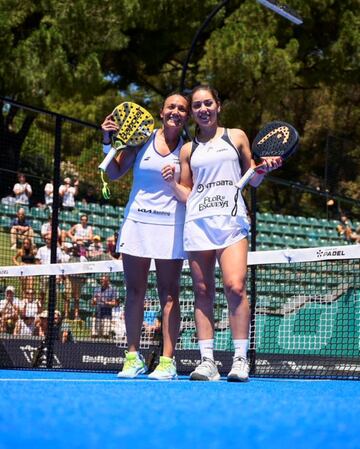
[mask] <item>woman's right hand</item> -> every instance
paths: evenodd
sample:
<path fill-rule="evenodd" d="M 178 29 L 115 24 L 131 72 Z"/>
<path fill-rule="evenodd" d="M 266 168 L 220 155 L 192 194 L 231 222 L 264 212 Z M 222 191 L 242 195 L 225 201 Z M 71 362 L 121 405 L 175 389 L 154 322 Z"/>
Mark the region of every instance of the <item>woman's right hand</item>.
<path fill-rule="evenodd" d="M 175 166 L 173 165 L 167 165 L 162 168 L 161 173 L 164 180 L 168 182 L 173 182 L 174 180 Z"/>
<path fill-rule="evenodd" d="M 114 132 L 118 132 L 119 128 L 119 127 L 116 123 L 112 115 L 113 114 L 109 114 L 105 119 L 101 125 L 101 127 L 103 134 L 104 142 L 109 142 L 110 144 L 110 138 L 112 133 Z"/>

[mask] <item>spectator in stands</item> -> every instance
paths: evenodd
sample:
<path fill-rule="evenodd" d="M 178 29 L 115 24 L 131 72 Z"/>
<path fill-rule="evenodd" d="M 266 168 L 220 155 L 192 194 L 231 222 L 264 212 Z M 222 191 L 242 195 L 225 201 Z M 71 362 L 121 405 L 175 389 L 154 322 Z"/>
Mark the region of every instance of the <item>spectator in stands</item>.
<path fill-rule="evenodd" d="M 15 297 L 15 290 L 14 286 L 8 285 L 5 290 L 5 299 L 0 301 L 0 333 L 6 333 L 13 334 L 16 323 L 20 315 L 20 310 L 22 307 L 22 303 L 19 299 Z"/>
<path fill-rule="evenodd" d="M 161 323 L 160 314 L 158 310 L 156 310 L 152 307 L 152 303 L 150 299 L 145 299 L 144 304 L 144 318 L 143 323 L 142 336 L 148 341 L 154 339 L 155 334 L 158 334 L 161 330 Z"/>
<path fill-rule="evenodd" d="M 52 180 L 46 184 L 44 188 L 44 195 L 45 207 L 46 207 L 51 211 L 52 211 L 53 201 L 53 193 L 54 189 L 53 184 L 53 180 Z"/>
<path fill-rule="evenodd" d="M 21 243 L 23 239 L 28 237 L 33 241 L 34 232 L 31 226 L 29 221 L 26 216 L 24 208 L 21 208 L 17 211 L 16 218 L 12 221 L 10 233 L 11 249 L 16 250 L 20 241 Z"/>
<path fill-rule="evenodd" d="M 30 185 L 26 180 L 26 176 L 22 173 L 18 173 L 18 182 L 14 185 L 13 190 L 13 191 L 15 195 L 15 201 L 17 204 L 24 205 L 29 205 L 29 198 L 31 197 L 32 193 L 32 189 Z"/>
<path fill-rule="evenodd" d="M 112 318 L 112 309 L 119 306 L 119 295 L 117 289 L 111 285 L 109 275 L 102 275 L 100 281 L 100 286 L 95 289 L 92 301 L 92 305 L 95 306 L 95 317 L 93 318 L 92 333 L 92 337 L 107 337 L 110 335 L 112 328 L 111 324 Z"/>
<path fill-rule="evenodd" d="M 82 199 L 83 204 L 96 203 L 98 202 L 98 200 L 94 186 L 90 185 L 89 185 L 83 198 Z"/>
<path fill-rule="evenodd" d="M 13 258 L 13 263 L 18 266 L 23 265 L 34 265 L 36 262 L 36 258 L 37 250 L 35 246 L 34 247 L 30 238 L 25 238 L 22 243 L 22 247 L 21 247 Z M 34 276 L 22 276 L 20 280 L 21 280 L 22 289 L 22 293 L 28 289 L 32 289 L 34 284 Z"/>
<path fill-rule="evenodd" d="M 53 331 L 54 339 L 63 343 L 70 342 L 74 341 L 70 325 L 62 322 L 61 312 L 59 310 L 55 310 L 54 314 L 54 318 Z M 44 338 L 46 337 L 48 330 L 48 312 L 49 311 L 45 310 L 38 315 L 35 320 L 35 335 Z"/>
<path fill-rule="evenodd" d="M 101 241 L 101 237 L 98 235 L 93 236 L 93 241 L 90 245 L 88 249 L 88 259 L 91 260 L 102 260 L 104 255 L 104 250 L 103 245 Z"/>
<path fill-rule="evenodd" d="M 35 320 L 36 316 L 40 314 L 42 310 L 41 306 L 40 301 L 35 299 L 35 294 L 34 290 L 30 289 L 25 292 L 23 306 L 20 310 L 20 318 L 17 320 L 14 331 L 14 335 L 35 335 Z"/>
<path fill-rule="evenodd" d="M 339 235 L 340 236 L 344 238 L 347 242 L 352 243 L 360 243 L 360 225 L 355 231 L 351 220 L 344 214 L 343 213 L 340 217 L 340 223 L 337 227 L 337 231 Z"/>
<path fill-rule="evenodd" d="M 40 233 L 41 233 L 42 238 L 45 239 L 46 236 L 52 232 L 52 215 L 50 212 L 48 219 L 48 221 L 42 224 Z M 66 240 L 66 231 L 60 229 L 60 227 L 58 227 L 58 236 L 60 243 Z"/>
<path fill-rule="evenodd" d="M 39 248 L 35 257 L 35 260 L 37 264 L 50 264 L 51 262 L 51 235 L 50 233 L 45 236 L 44 241 L 45 241 L 45 245 Z M 63 260 L 63 254 L 59 245 L 57 248 L 57 253 L 56 262 L 60 264 Z"/>
<path fill-rule="evenodd" d="M 35 255 L 36 264 L 51 264 L 51 234 L 47 234 L 44 239 L 45 245 L 40 247 L 37 252 L 36 257 Z M 40 299 L 42 306 L 45 302 L 45 298 L 48 287 L 48 277 L 40 276 Z M 63 260 L 63 254 L 59 245 L 57 247 L 57 252 L 56 263 L 61 263 Z"/>
<path fill-rule="evenodd" d="M 62 209 L 72 211 L 75 207 L 75 196 L 77 196 L 78 192 L 79 181 L 76 179 L 73 186 L 71 184 L 71 178 L 67 177 L 64 180 L 64 184 L 59 186 L 59 194 L 62 200 Z"/>
<path fill-rule="evenodd" d="M 114 307 L 112 310 L 112 330 L 114 334 L 116 342 L 117 343 L 126 343 L 126 333 L 125 318 L 125 314 L 123 309 L 122 306 L 118 306 L 120 307 Z"/>
<path fill-rule="evenodd" d="M 120 258 L 120 254 L 116 249 L 118 236 L 118 232 L 116 230 L 113 235 L 108 237 L 106 241 L 106 254 L 107 254 L 113 259 L 118 259 Z"/>
<path fill-rule="evenodd" d="M 93 230 L 92 226 L 88 224 L 88 216 L 84 213 L 80 218 L 80 223 L 73 225 L 67 233 L 67 237 L 69 237 L 74 244 L 79 242 L 79 240 L 83 242 L 85 246 L 89 246 L 93 240 Z"/>

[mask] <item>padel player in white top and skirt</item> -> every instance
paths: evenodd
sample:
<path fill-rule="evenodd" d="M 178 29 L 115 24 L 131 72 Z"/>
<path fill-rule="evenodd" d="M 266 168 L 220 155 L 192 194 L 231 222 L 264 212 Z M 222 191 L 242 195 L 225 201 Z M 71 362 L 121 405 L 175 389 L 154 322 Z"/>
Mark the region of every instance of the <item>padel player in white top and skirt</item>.
<path fill-rule="evenodd" d="M 191 93 L 191 113 L 196 123 L 196 136 L 193 141 L 185 144 L 180 154 L 181 168 L 181 179 L 179 184 L 174 178 L 172 166 L 168 166 L 163 169 L 163 176 L 172 186 L 178 199 L 185 202 L 187 207 L 184 231 L 184 247 L 187 252 L 192 275 L 195 298 L 195 319 L 202 361 L 190 375 L 190 380 L 218 380 L 220 376 L 214 360 L 213 350 L 214 344 L 214 329 L 213 306 L 215 295 L 215 263 L 217 258 L 222 272 L 224 289 L 228 304 L 230 325 L 235 351 L 232 368 L 228 376 L 228 381 L 247 381 L 249 372 L 247 357 L 250 312 L 246 291 L 247 258 L 248 246 L 247 238 L 249 227 L 245 205 L 240 194 L 234 209 L 234 198 L 237 191 L 235 184 L 249 167 L 256 165 L 251 156 L 248 138 L 241 129 L 225 129 L 218 124 L 218 116 L 221 107 L 217 92 L 208 86 L 198 86 Z M 252 186 L 258 186 L 266 173 L 281 165 L 281 157 L 270 157 L 265 159 L 266 165 L 263 169 L 263 174 L 256 174 L 251 181 Z"/>
<path fill-rule="evenodd" d="M 122 371 L 117 375 L 122 378 L 133 378 L 140 374 L 146 373 L 147 369 L 139 348 L 144 311 L 144 302 L 151 259 L 155 259 L 158 292 L 162 310 L 163 354 L 157 368 L 148 377 L 155 379 L 172 379 L 177 377 L 173 355 L 180 328 L 179 283 L 184 255 L 182 238 L 185 214 L 185 205 L 177 200 L 171 187 L 162 177 L 161 170 L 166 164 L 175 167 L 175 179 L 180 180 L 180 168 L 179 153 L 183 143 L 180 134 L 188 117 L 189 101 L 183 95 L 175 93 L 166 98 L 160 113 L 163 124 L 162 128 L 156 130 L 145 144 L 139 147 L 127 147 L 110 163 L 106 171 L 110 179 L 116 179 L 124 175 L 129 169 L 133 167 L 133 183 L 128 204 L 125 210 L 125 218 L 118 237 L 117 251 L 122 253 L 126 290 L 125 320 L 128 346 Z M 108 115 L 102 125 L 104 144 L 110 143 L 111 133 L 117 131 L 118 127 L 113 119 L 112 115 Z"/>

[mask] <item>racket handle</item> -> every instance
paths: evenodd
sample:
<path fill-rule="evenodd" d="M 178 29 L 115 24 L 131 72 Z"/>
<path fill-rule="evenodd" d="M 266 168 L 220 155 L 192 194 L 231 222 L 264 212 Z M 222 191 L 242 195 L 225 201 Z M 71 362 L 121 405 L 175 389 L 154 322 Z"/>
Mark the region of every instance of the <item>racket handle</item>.
<path fill-rule="evenodd" d="M 102 162 L 98 167 L 100 169 L 104 171 L 106 171 L 107 168 L 109 164 L 115 156 L 118 150 L 112 147 L 111 148 L 109 152 L 108 152 L 106 156 Z"/>
<path fill-rule="evenodd" d="M 249 168 L 246 172 L 241 178 L 235 185 L 238 189 L 242 190 L 254 176 L 257 172 L 259 170 L 266 166 L 266 164 L 264 163 L 259 165 L 254 168 Z"/>

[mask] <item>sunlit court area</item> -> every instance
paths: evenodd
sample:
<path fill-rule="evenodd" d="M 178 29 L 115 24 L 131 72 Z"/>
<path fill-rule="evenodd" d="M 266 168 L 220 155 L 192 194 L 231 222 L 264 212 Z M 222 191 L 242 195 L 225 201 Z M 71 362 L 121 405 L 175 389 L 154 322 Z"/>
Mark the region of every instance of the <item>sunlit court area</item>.
<path fill-rule="evenodd" d="M 23 2 L 17 5 L 1 0 L 0 81 L 0 449 L 32 448 L 217 449 L 243 448 L 360 449 L 358 425 L 360 409 L 360 139 L 359 116 L 360 4 L 350 0 L 286 0 L 159 1 L 131 0 Z"/>

